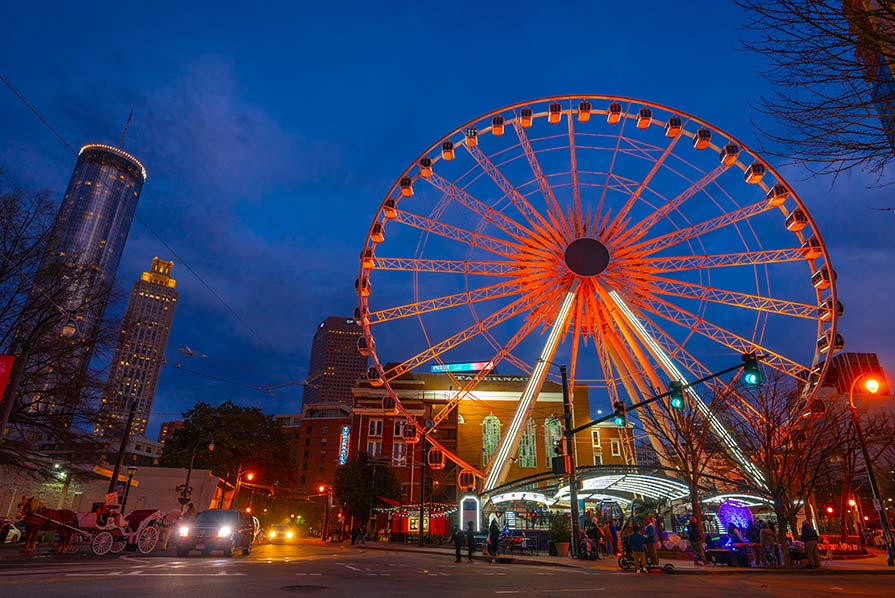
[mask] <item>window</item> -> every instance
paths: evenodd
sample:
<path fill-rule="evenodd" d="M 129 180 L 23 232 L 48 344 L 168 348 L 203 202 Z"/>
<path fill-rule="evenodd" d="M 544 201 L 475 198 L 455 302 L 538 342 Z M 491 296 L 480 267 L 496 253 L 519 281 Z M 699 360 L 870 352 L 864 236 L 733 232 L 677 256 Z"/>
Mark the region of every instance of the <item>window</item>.
<path fill-rule="evenodd" d="M 555 450 L 558 442 L 562 441 L 562 428 L 560 420 L 554 417 L 545 418 L 544 424 L 545 452 L 547 465 L 551 464 L 551 458 L 557 454 Z"/>
<path fill-rule="evenodd" d="M 621 444 L 619 440 L 611 440 L 610 444 L 611 450 L 611 456 L 621 456 Z"/>
<path fill-rule="evenodd" d="M 534 420 L 530 419 L 521 437 L 518 452 L 518 463 L 521 468 L 533 468 L 537 467 L 536 428 Z"/>
<path fill-rule="evenodd" d="M 378 441 L 371 441 L 373 440 L 367 442 L 367 452 L 368 456 L 373 458 L 381 456 L 382 442 L 377 440 Z"/>
<path fill-rule="evenodd" d="M 383 419 L 369 419 L 368 436 L 375 437 L 381 437 L 383 428 Z"/>
<path fill-rule="evenodd" d="M 482 420 L 483 450 L 483 466 L 488 466 L 492 456 L 497 449 L 500 438 L 500 427 L 501 429 L 500 420 L 491 413 Z"/>
<path fill-rule="evenodd" d="M 602 455 L 600 454 L 594 454 L 594 465 L 602 465 L 603 463 Z"/>
<path fill-rule="evenodd" d="M 601 448 L 601 438 L 599 429 L 591 429 L 592 443 L 592 448 Z"/>
<path fill-rule="evenodd" d="M 402 438 L 403 436 L 404 429 L 406 422 L 403 420 L 395 420 L 394 423 L 393 436 L 397 438 Z"/>
<path fill-rule="evenodd" d="M 405 467 L 407 464 L 407 444 L 404 442 L 396 442 L 393 444 L 392 459 L 392 467 Z"/>

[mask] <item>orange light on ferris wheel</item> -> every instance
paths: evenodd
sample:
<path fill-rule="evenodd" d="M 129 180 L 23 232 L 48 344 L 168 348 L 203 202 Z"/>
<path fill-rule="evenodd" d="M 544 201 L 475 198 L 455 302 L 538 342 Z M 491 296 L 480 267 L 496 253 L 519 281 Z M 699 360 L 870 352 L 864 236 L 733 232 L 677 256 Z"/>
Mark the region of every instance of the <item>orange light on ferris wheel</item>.
<path fill-rule="evenodd" d="M 875 395 L 880 389 L 880 384 L 878 380 L 874 378 L 869 378 L 864 382 L 864 386 L 867 391 Z"/>

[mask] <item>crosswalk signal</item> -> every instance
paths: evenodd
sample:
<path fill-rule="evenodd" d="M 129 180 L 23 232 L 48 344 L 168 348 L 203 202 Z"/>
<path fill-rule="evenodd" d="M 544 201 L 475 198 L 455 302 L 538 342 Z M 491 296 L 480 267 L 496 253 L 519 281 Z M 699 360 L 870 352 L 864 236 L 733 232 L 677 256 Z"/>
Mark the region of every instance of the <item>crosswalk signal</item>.
<path fill-rule="evenodd" d="M 614 415 L 613 421 L 616 426 L 620 427 L 624 427 L 627 423 L 627 419 L 625 407 L 624 403 L 620 401 L 615 401 L 617 402 L 613 403 Z"/>
<path fill-rule="evenodd" d="M 554 454 L 557 455 L 562 455 L 564 451 L 563 450 L 563 444 L 561 440 L 555 440 L 554 443 Z"/>
<path fill-rule="evenodd" d="M 762 376 L 759 367 L 757 358 L 755 353 L 747 353 L 742 355 L 743 367 L 742 381 L 747 385 L 752 386 L 759 386 L 762 382 Z"/>
<path fill-rule="evenodd" d="M 682 382 L 675 380 L 669 381 L 669 394 L 670 404 L 673 409 L 679 410 L 683 408 L 684 404 L 684 386 Z"/>

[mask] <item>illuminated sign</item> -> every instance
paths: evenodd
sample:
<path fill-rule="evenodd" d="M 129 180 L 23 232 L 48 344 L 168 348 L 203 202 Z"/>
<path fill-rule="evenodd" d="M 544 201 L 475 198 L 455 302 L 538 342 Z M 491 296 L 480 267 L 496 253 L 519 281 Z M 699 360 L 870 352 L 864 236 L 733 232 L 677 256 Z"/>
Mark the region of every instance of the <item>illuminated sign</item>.
<path fill-rule="evenodd" d="M 345 465 L 348 459 L 348 449 L 350 437 L 350 426 L 346 425 L 342 425 L 340 432 L 340 440 L 338 461 L 340 466 Z"/>
<path fill-rule="evenodd" d="M 471 362 L 469 363 L 441 364 L 430 365 L 430 369 L 431 373 L 464 372 L 476 372 L 484 370 L 491 370 L 494 366 L 494 362 Z"/>

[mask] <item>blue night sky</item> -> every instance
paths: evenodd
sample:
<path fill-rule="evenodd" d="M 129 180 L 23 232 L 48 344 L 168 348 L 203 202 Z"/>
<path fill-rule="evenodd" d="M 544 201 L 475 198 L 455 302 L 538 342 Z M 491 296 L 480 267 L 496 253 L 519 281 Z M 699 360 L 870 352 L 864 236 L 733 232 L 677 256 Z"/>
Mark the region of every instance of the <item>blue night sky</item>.
<path fill-rule="evenodd" d="M 137 211 L 267 342 L 260 343 L 179 263 L 173 268 L 181 295 L 168 353 L 186 345 L 209 356 L 184 365 L 253 387 L 304 378 L 315 325 L 328 314 L 350 314 L 356 302 L 352 286 L 357 270 L 357 258 L 373 215 L 392 182 L 423 149 L 464 121 L 509 103 L 564 93 L 601 93 L 646 98 L 699 116 L 756 147 L 753 120 L 774 126 L 751 106 L 765 89 L 760 59 L 739 49 L 743 14 L 728 2 L 639 2 L 636 6 L 579 2 L 311 2 L 253 4 L 241 2 L 117 2 L 14 3 L 5 7 L 4 47 L 0 69 L 71 145 L 117 141 L 130 109 L 135 115 L 125 147 L 145 164 L 150 174 Z M 812 181 L 796 166 L 782 170 L 810 208 L 833 255 L 846 312 L 841 326 L 851 351 L 879 352 L 885 367 L 895 368 L 891 311 L 894 216 L 867 206 L 892 206 L 891 192 L 867 189 L 873 178 L 860 175 Z M 20 186 L 63 193 L 75 159 L 6 88 L 0 88 L 0 169 Z M 272 396 L 165 367 L 156 397 L 150 433 L 198 400 L 217 402 L 227 399 L 281 413 L 298 410 L 300 388 L 284 388 Z M 126 289 L 155 256 L 173 258 L 145 228 L 134 221 L 118 274 Z"/>

